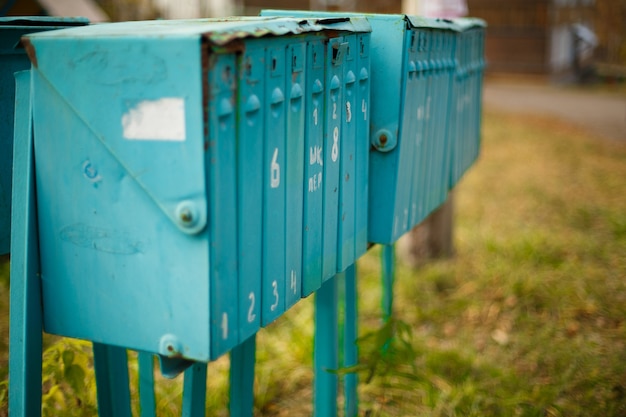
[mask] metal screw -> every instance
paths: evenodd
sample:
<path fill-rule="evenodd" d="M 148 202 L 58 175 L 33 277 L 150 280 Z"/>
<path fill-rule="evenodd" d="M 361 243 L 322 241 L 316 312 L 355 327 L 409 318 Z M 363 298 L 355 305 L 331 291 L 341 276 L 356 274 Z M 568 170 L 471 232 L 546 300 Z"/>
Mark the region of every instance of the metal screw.
<path fill-rule="evenodd" d="M 185 208 L 179 213 L 180 219 L 183 223 L 188 224 L 192 222 L 193 220 L 193 216 L 191 212 L 188 208 Z"/>

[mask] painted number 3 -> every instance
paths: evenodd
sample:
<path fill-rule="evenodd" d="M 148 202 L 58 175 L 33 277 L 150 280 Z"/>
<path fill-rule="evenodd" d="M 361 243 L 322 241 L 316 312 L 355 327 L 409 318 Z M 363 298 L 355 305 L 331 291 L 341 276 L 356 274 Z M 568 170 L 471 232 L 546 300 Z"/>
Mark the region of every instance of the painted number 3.
<path fill-rule="evenodd" d="M 275 298 L 275 299 L 274 303 L 270 306 L 270 309 L 272 312 L 275 311 L 278 306 L 279 302 L 279 297 L 277 285 L 277 281 L 275 279 L 272 283 L 273 294 Z"/>

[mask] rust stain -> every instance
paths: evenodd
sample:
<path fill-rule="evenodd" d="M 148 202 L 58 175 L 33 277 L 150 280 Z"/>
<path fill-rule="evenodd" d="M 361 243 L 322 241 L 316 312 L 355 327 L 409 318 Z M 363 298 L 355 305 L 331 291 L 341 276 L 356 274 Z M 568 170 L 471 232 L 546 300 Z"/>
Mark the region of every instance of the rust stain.
<path fill-rule="evenodd" d="M 381 134 L 379 138 L 379 139 L 381 146 L 381 147 L 385 147 L 388 141 L 388 138 L 386 134 Z"/>
<path fill-rule="evenodd" d="M 30 60 L 35 68 L 38 68 L 38 64 L 37 59 L 35 48 L 27 37 L 22 37 L 21 39 L 21 43 L 25 50 Z"/>

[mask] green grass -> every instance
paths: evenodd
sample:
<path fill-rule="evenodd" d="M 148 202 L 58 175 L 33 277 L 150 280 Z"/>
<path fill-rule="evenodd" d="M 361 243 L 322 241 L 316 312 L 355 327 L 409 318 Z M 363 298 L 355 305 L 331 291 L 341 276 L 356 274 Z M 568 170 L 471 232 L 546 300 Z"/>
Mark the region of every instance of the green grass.
<path fill-rule="evenodd" d="M 360 416 L 626 416 L 626 144 L 610 143 L 551 119 L 512 116 L 489 111 L 484 114 L 483 153 L 456 189 L 455 259 L 434 262 L 414 270 L 398 262 L 393 322 L 381 330 L 379 250 L 375 248 L 359 262 L 362 367 L 360 389 Z M 255 386 L 256 416 L 312 415 L 312 299 L 306 299 L 259 335 Z M 226 415 L 228 359 L 209 365 L 208 415 Z M 0 380 L 6 376 L 8 284 L 6 263 L 0 276 Z M 159 385 L 159 406 L 164 416 L 175 415 L 180 406 L 180 380 Z M 386 331 L 395 332 L 395 340 L 382 355 L 376 337 Z M 75 406 L 65 415 L 91 415 Z M 57 368 L 64 368 L 63 355 L 57 355 Z M 64 388 L 71 394 L 73 387 L 67 383 Z M 85 387 L 91 382 L 86 374 Z"/>

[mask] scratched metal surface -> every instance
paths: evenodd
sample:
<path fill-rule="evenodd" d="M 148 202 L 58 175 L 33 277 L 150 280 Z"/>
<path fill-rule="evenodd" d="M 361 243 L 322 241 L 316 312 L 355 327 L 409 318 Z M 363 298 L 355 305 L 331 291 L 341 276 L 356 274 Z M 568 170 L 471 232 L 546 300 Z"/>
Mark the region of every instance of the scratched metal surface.
<path fill-rule="evenodd" d="M 342 59 L 350 43 L 343 39 L 351 35 L 354 54 L 357 34 L 369 36 L 370 25 L 363 19 L 248 19 L 232 21 L 137 22 L 101 25 L 30 36 L 26 46 L 33 65 L 34 115 L 45 331 L 160 354 L 173 360 L 181 357 L 204 361 L 215 359 L 279 316 L 303 295 L 303 255 L 304 207 L 310 194 L 335 196 L 335 203 L 323 208 L 307 226 L 321 229 L 331 219 L 339 222 L 340 164 L 343 147 L 330 132 L 326 115 L 305 106 L 316 101 L 319 109 L 326 108 L 340 96 L 331 94 L 325 68 L 336 68 L 337 88 L 344 89 L 344 79 L 366 85 L 367 79 L 357 79 L 354 71 L 367 74 L 370 65 L 357 71 L 357 57 Z M 307 194 L 303 190 L 310 182 L 304 167 L 306 142 L 322 143 L 327 152 L 322 169 L 332 169 L 335 176 L 323 175 Z M 334 238 L 333 253 L 327 254 L 322 241 L 309 248 L 309 257 L 328 257 L 329 276 L 338 273 L 336 224 L 329 235 Z M 355 188 L 366 189 L 367 176 L 348 168 L 350 181 L 358 182 L 343 197 L 346 206 L 357 206 Z M 334 123 L 344 126 L 353 117 L 338 100 Z M 309 73 L 306 59 L 320 53 L 316 70 Z M 356 258 L 355 232 L 347 245 L 350 258 Z M 369 103 L 359 107 L 354 101 L 349 107 L 365 109 L 358 116 L 367 121 Z M 359 248 L 365 248 L 366 225 L 361 221 Z M 221 47 L 224 39 L 238 39 L 237 48 Z M 367 149 L 367 137 L 363 128 L 360 150 Z M 351 231 L 356 223 L 354 216 L 346 216 Z M 321 286 L 322 274 L 319 270 L 314 282 Z M 312 138 L 305 132 L 314 132 L 321 137 Z M 354 97 L 369 98 L 354 90 Z M 315 145 L 313 164 L 318 164 Z M 269 28 L 257 30 L 265 21 Z"/>

